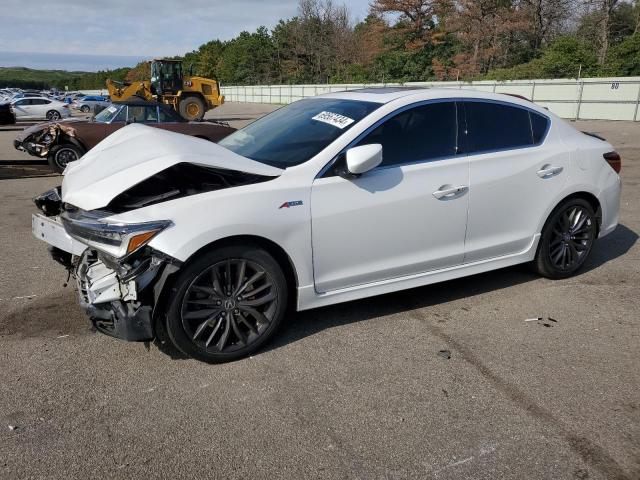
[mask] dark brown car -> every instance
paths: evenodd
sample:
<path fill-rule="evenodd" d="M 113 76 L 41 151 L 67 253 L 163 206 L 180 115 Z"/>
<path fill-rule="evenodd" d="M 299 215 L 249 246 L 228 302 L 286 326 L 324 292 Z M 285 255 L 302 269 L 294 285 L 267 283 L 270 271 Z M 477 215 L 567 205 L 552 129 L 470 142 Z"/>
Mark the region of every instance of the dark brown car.
<path fill-rule="evenodd" d="M 61 173 L 69 162 L 79 159 L 90 149 L 113 132 L 131 123 L 140 123 L 217 142 L 236 130 L 221 122 L 187 122 L 178 115 L 167 105 L 139 100 L 132 101 L 115 102 L 90 119 L 80 119 L 74 118 L 36 125 L 22 131 L 14 141 L 14 148 L 25 151 L 34 156 L 47 159 L 52 169 Z"/>

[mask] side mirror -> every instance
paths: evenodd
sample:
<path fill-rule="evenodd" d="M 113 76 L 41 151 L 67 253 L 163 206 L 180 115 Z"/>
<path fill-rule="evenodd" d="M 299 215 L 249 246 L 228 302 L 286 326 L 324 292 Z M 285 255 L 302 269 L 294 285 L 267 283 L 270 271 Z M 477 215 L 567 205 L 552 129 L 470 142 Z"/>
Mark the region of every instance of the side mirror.
<path fill-rule="evenodd" d="M 360 175 L 373 169 L 380 165 L 383 159 L 382 144 L 370 144 L 351 148 L 346 153 L 346 164 L 348 172 L 353 175 Z"/>

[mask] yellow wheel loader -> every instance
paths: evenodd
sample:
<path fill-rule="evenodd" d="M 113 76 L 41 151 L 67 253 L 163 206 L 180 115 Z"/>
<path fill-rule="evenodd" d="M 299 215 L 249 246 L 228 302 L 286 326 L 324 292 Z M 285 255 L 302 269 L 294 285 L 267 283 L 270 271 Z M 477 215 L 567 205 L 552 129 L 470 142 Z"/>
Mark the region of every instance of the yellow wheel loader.
<path fill-rule="evenodd" d="M 192 75 L 184 75 L 181 61 L 177 60 L 156 59 L 151 62 L 151 79 L 129 83 L 121 83 L 107 79 L 106 84 L 111 101 L 123 101 L 135 96 L 148 100 L 154 100 L 171 105 L 186 120 L 201 120 L 206 112 L 224 103 L 224 96 L 221 95 L 218 83 L 214 80 Z"/>

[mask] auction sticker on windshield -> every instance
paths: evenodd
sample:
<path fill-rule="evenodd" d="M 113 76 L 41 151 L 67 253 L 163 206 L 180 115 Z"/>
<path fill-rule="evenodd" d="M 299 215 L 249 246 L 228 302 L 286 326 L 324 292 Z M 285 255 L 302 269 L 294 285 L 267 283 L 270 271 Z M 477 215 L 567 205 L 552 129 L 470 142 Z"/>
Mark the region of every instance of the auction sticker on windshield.
<path fill-rule="evenodd" d="M 107 111 L 111 113 L 113 113 L 118 109 L 114 106 L 111 106 L 107 108 Z"/>
<path fill-rule="evenodd" d="M 356 120 L 336 113 L 324 111 L 312 117 L 312 120 L 323 122 L 331 125 L 340 129 L 343 129 L 354 122 Z"/>

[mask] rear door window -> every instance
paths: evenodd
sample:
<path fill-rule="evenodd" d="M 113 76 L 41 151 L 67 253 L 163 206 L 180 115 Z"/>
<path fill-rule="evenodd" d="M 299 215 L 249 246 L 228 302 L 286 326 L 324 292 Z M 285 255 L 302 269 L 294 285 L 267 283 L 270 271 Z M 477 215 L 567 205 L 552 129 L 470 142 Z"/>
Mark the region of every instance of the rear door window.
<path fill-rule="evenodd" d="M 358 145 L 375 144 L 381 144 L 383 148 L 383 166 L 389 166 L 421 161 L 427 161 L 456 155 L 458 138 L 457 111 L 456 102 L 448 101 L 427 104 L 411 108 L 388 119 L 368 134 Z"/>
<path fill-rule="evenodd" d="M 467 125 L 466 147 L 467 153 L 477 153 L 525 147 L 533 145 L 534 141 L 529 111 L 525 109 L 497 103 L 477 101 L 464 101 Z"/>

